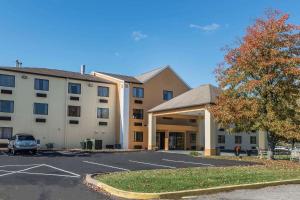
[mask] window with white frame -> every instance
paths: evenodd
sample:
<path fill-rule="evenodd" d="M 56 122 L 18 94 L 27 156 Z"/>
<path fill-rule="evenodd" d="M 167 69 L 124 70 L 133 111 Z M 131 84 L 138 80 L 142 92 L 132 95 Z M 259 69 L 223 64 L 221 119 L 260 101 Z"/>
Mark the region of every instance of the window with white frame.
<path fill-rule="evenodd" d="M 138 98 L 144 98 L 144 88 L 138 87 L 133 87 L 133 97 Z"/>
<path fill-rule="evenodd" d="M 34 89 L 36 90 L 49 91 L 49 80 L 43 79 L 41 79 L 35 78 L 34 83 Z"/>
<path fill-rule="evenodd" d="M 225 135 L 218 135 L 218 143 L 221 144 L 225 144 Z"/>
<path fill-rule="evenodd" d="M 133 119 L 143 119 L 143 109 L 133 109 Z"/>
<path fill-rule="evenodd" d="M 80 117 L 80 115 L 81 107 L 79 106 L 68 106 L 68 116 L 71 117 Z"/>
<path fill-rule="evenodd" d="M 98 96 L 103 97 L 109 97 L 109 87 L 99 86 L 98 89 Z"/>
<path fill-rule="evenodd" d="M 48 104 L 44 103 L 34 103 L 33 113 L 37 115 L 48 115 Z"/>
<path fill-rule="evenodd" d="M 242 136 L 235 136 L 235 144 L 242 144 Z"/>
<path fill-rule="evenodd" d="M 255 136 L 250 136 L 250 144 L 257 144 L 257 137 Z"/>
<path fill-rule="evenodd" d="M 109 117 L 109 108 L 97 108 L 97 118 L 99 118 L 108 119 Z"/>
<path fill-rule="evenodd" d="M 11 127 L 0 127 L 0 139 L 10 139 L 12 136 L 13 132 L 13 128 Z"/>
<path fill-rule="evenodd" d="M 14 111 L 14 101 L 8 100 L 0 100 L 0 112 L 11 113 L 15 112 Z"/>
<path fill-rule="evenodd" d="M 173 91 L 164 90 L 163 93 L 163 100 L 166 100 L 167 101 L 173 98 Z"/>
<path fill-rule="evenodd" d="M 7 87 L 15 87 L 15 76 L 11 75 L 0 74 L 0 86 Z"/>
<path fill-rule="evenodd" d="M 135 132 L 134 133 L 134 142 L 143 142 L 143 132 L 137 131 Z"/>
<path fill-rule="evenodd" d="M 73 94 L 81 94 L 81 84 L 77 83 L 68 83 L 68 93 Z"/>

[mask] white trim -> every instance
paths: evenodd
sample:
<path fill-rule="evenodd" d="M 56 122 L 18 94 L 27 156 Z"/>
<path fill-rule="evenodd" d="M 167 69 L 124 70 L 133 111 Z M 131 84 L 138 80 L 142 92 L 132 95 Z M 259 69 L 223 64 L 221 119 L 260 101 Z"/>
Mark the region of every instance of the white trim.
<path fill-rule="evenodd" d="M 94 71 L 92 71 L 91 74 L 95 76 L 97 76 L 97 74 L 104 77 L 105 78 L 109 79 L 110 78 L 115 80 L 116 81 L 123 82 L 124 80 L 113 77 L 109 75 Z"/>

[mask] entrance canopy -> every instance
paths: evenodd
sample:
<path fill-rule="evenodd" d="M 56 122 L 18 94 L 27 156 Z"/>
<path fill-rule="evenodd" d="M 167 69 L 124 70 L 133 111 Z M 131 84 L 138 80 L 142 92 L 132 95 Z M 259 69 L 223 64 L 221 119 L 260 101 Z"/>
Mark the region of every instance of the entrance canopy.
<path fill-rule="evenodd" d="M 214 86 L 208 84 L 206 85 L 202 85 L 196 88 L 186 92 L 176 97 L 149 110 L 148 125 L 148 149 L 158 148 L 156 135 L 158 130 L 160 132 L 164 131 L 165 139 L 165 147 L 168 151 L 169 142 L 173 142 L 173 139 L 169 139 L 169 132 L 172 132 L 172 137 L 180 138 L 183 136 L 177 133 L 175 135 L 174 132 L 179 132 L 184 133 L 184 141 L 186 141 L 190 132 L 194 131 L 196 134 L 195 148 L 199 150 L 204 147 L 205 151 L 205 155 L 212 155 L 216 153 L 216 128 L 215 123 L 208 109 L 210 105 L 215 103 L 217 97 L 220 92 L 220 89 Z M 167 122 L 163 119 L 172 119 L 172 122 Z M 186 142 L 184 147 L 188 146 Z M 186 119 L 185 121 L 181 119 Z"/>
<path fill-rule="evenodd" d="M 170 100 L 155 107 L 148 111 L 150 113 L 157 113 L 176 110 L 180 109 L 185 110 L 195 107 L 200 106 L 211 104 L 215 103 L 217 97 L 220 92 L 220 89 L 212 85 L 208 84 L 204 85 L 202 85 L 198 87 L 188 91 Z"/>

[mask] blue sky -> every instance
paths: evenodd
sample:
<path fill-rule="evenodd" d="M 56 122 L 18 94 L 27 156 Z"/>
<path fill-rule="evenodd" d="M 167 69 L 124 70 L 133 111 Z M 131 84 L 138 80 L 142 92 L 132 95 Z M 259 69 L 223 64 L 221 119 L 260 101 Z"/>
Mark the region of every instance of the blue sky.
<path fill-rule="evenodd" d="M 224 52 L 220 49 L 226 45 L 232 45 L 237 38 L 242 37 L 247 26 L 253 23 L 255 18 L 263 15 L 265 10 L 269 8 L 279 9 L 292 15 L 289 22 L 300 23 L 300 1 L 296 0 L 191 0 L 85 0 L 23 0 L 0 0 L 0 65 L 14 66 L 17 58 L 21 60 L 24 66 L 28 66 L 54 68 L 75 71 L 79 71 L 81 64 L 86 64 L 88 72 L 92 70 L 132 75 L 136 75 L 160 66 L 171 65 L 176 72 L 188 83 L 193 87 L 206 83 L 216 84 L 213 72 L 217 64 L 223 61 Z"/>

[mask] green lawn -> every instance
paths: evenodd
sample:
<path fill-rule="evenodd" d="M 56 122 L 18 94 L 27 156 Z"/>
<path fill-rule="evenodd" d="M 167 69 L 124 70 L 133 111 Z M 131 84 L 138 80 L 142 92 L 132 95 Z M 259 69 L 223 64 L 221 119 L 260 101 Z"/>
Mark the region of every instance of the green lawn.
<path fill-rule="evenodd" d="M 124 190 L 138 192 L 161 192 L 176 191 L 190 189 L 206 188 L 220 186 L 242 184 L 262 182 L 300 178 L 300 165 L 287 161 L 264 161 L 264 165 L 259 166 L 227 167 L 219 168 L 221 167 L 177 169 L 167 170 L 155 170 L 131 172 L 121 172 L 98 176 L 96 178 L 102 182 L 117 188 Z"/>

